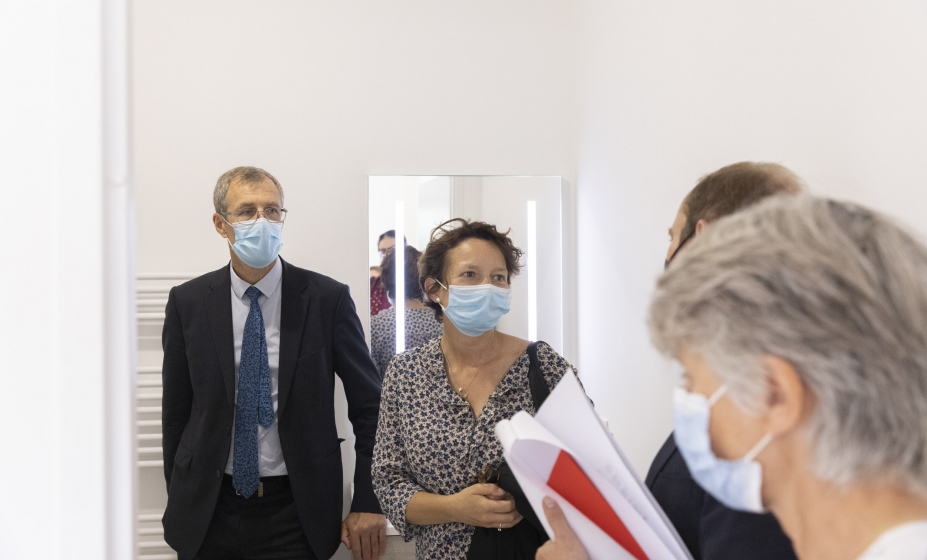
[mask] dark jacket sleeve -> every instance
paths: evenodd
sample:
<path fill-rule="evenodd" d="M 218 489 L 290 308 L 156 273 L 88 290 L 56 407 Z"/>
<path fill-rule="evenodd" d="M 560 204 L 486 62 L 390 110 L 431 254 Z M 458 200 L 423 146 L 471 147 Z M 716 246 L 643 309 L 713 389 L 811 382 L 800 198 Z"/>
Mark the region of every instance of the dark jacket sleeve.
<path fill-rule="evenodd" d="M 797 560 L 790 540 L 772 514 L 755 514 L 729 509 L 706 493 L 702 509 L 700 534 L 701 548 L 702 560 Z"/>
<path fill-rule="evenodd" d="M 713 498 L 696 483 L 675 443 L 674 437 L 671 433 L 654 460 L 645 483 L 674 526 L 695 560 L 797 560 L 790 541 L 771 514 L 754 514 L 729 509 Z"/>
<path fill-rule="evenodd" d="M 164 353 L 162 371 L 163 396 L 162 401 L 162 438 L 165 480 L 169 491 L 174 459 L 191 412 L 193 391 L 190 379 L 183 334 L 180 319 L 176 307 L 175 289 L 171 288 L 165 311 L 165 320 L 162 333 L 162 347 Z"/>
<path fill-rule="evenodd" d="M 382 379 L 376 369 L 365 340 L 361 324 L 347 286 L 344 285 L 336 307 L 333 343 L 334 369 L 342 380 L 348 403 L 348 414 L 356 439 L 355 447 L 356 457 L 354 481 L 354 495 L 351 512 L 383 513 L 373 491 L 372 480 L 372 457 L 378 419 Z"/>

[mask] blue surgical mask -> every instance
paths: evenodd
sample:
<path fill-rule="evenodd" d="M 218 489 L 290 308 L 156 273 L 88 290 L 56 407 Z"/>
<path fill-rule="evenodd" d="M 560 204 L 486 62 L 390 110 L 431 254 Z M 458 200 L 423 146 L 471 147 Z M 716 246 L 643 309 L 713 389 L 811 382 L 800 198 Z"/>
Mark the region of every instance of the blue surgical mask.
<path fill-rule="evenodd" d="M 233 250 L 245 264 L 253 268 L 263 268 L 271 264 L 277 257 L 282 246 L 282 223 L 272 223 L 263 218 L 230 224 L 235 232 L 236 240 L 234 244 L 227 240 Z"/>
<path fill-rule="evenodd" d="M 709 398 L 677 388 L 674 400 L 674 411 L 675 441 L 695 481 L 707 492 L 724 505 L 732 509 L 756 513 L 766 512 L 761 498 L 762 476 L 761 465 L 753 460 L 772 440 L 772 434 L 768 434 L 740 461 L 729 461 L 718 458 L 712 451 L 709 435 L 709 410 L 727 391 L 726 385 L 720 388 Z"/>
<path fill-rule="evenodd" d="M 511 299 L 511 290 L 488 284 L 469 286 L 452 285 L 448 287 L 438 282 L 443 287 L 449 291 L 448 303 L 446 307 L 442 305 L 445 314 L 459 331 L 470 337 L 477 337 L 490 330 L 494 329 L 503 315 L 509 312 Z"/>

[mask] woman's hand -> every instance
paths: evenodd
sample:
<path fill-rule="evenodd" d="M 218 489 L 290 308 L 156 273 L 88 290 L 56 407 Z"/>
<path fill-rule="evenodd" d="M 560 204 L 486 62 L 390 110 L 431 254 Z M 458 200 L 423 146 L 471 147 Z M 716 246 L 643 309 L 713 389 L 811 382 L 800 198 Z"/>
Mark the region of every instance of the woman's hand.
<path fill-rule="evenodd" d="M 455 512 L 455 517 L 458 522 L 480 527 L 493 528 L 511 528 L 524 518 L 516 511 L 513 498 L 495 484 L 476 484 L 461 491 L 453 496 L 453 505 Z"/>
<path fill-rule="evenodd" d="M 545 515 L 554 533 L 553 538 L 542 546 L 536 554 L 536 560 L 589 560 L 589 556 L 585 548 L 569 525 L 561 509 L 553 499 L 545 496 L 543 503 Z"/>

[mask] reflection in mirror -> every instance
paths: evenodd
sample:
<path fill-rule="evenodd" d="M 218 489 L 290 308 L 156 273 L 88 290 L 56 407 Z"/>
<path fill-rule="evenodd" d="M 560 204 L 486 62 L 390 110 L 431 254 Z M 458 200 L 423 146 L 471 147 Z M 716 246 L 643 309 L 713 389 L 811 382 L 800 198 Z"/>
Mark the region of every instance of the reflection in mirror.
<path fill-rule="evenodd" d="M 502 232 L 508 231 L 515 245 L 525 252 L 521 274 L 513 278 L 511 310 L 499 323 L 498 330 L 528 340 L 544 340 L 560 353 L 563 345 L 563 262 L 561 219 L 561 177 L 487 176 L 370 176 L 369 185 L 371 351 L 382 374 L 395 353 L 418 346 L 444 332 L 432 311 L 423 305 L 422 283 L 415 263 L 428 244 L 435 227 L 453 218 L 461 218 L 493 224 Z"/>

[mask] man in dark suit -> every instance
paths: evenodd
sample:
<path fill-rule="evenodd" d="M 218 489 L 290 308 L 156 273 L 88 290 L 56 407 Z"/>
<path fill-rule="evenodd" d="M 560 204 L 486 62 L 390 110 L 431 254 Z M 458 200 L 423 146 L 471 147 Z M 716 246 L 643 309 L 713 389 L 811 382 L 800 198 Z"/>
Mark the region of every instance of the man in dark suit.
<path fill-rule="evenodd" d="M 362 328 L 347 286 L 322 275 L 289 264 L 279 257 L 285 215 L 282 187 L 272 175 L 255 167 L 238 167 L 220 176 L 214 192 L 214 227 L 230 246 L 231 264 L 171 289 L 163 332 L 163 450 L 168 502 L 163 521 L 166 542 L 185 559 L 328 559 L 343 541 L 357 559 L 374 560 L 385 550 L 385 520 L 372 489 L 371 459 L 378 417 L 381 381 L 366 345 Z M 342 463 L 334 409 L 335 372 L 342 379 L 356 441 L 355 490 L 350 513 L 342 523 Z"/>
<path fill-rule="evenodd" d="M 727 508 L 696 484 L 671 433 L 650 467 L 645 483 L 672 523 L 695 560 L 797 560 L 790 540 L 772 514 L 754 514 Z M 802 181 L 787 168 L 776 164 L 741 162 L 723 168 L 702 178 L 684 200 L 670 229 L 670 244 L 665 263 L 667 268 L 679 251 L 711 221 L 733 213 L 769 196 L 782 193 L 798 193 L 802 188 Z M 556 535 L 538 551 L 537 560 L 588 559 L 588 554 L 567 522 L 559 506 L 545 498 L 545 514 Z"/>
<path fill-rule="evenodd" d="M 694 481 L 686 464 L 675 443 L 674 437 L 671 433 L 648 470 L 646 484 L 673 524 L 695 560 L 792 560 L 796 558 L 790 541 L 772 515 L 747 513 L 729 509 L 708 494 Z M 780 165 L 743 162 L 725 167 L 702 178 L 684 200 L 670 230 L 670 244 L 666 260 L 666 267 L 691 238 L 699 234 L 708 222 L 740 210 L 768 196 L 785 192 L 796 193 L 801 190 L 801 180 L 790 171 Z"/>

